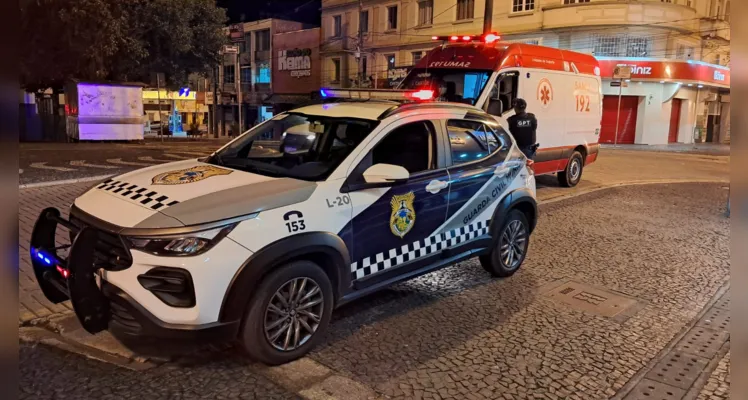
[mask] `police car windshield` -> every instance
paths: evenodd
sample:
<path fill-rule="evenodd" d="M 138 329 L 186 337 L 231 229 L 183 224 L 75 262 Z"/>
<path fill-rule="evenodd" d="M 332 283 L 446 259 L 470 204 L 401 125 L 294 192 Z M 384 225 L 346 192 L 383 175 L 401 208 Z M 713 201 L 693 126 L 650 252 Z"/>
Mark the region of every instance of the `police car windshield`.
<path fill-rule="evenodd" d="M 249 130 L 228 146 L 215 154 L 207 162 L 272 177 L 288 177 L 313 181 L 324 180 L 376 126 L 377 122 L 350 118 L 332 118 L 294 113 L 290 113 L 277 116 Z"/>
<path fill-rule="evenodd" d="M 433 89 L 438 101 L 448 101 L 464 103 L 474 105 L 484 89 L 492 71 L 488 70 L 477 70 L 434 68 L 425 69 L 420 68 L 411 70 L 400 85 L 398 89 Z M 438 90 L 441 84 L 442 90 Z"/>

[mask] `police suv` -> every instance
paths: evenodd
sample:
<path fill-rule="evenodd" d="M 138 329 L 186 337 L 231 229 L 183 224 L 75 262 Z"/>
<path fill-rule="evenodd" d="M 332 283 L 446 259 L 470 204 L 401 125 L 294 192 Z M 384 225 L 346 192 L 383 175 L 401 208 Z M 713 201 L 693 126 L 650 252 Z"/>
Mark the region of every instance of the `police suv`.
<path fill-rule="evenodd" d="M 418 101 L 434 96 L 423 92 L 322 90 L 323 97 L 364 97 L 302 107 L 279 115 L 255 127 L 206 158 L 176 162 L 141 169 L 102 182 L 75 200 L 66 219 L 56 208 L 44 209 L 35 225 L 30 245 L 36 278 L 45 296 L 55 304 L 70 299 L 81 325 L 92 334 L 107 329 L 134 336 L 237 338 L 252 358 L 268 364 L 282 364 L 308 353 L 325 333 L 334 308 L 388 286 L 476 256 L 487 271 L 502 278 L 517 272 L 527 254 L 529 237 L 536 223 L 535 181 L 531 162 L 518 150 L 512 137 L 489 115 L 472 105 Z"/>

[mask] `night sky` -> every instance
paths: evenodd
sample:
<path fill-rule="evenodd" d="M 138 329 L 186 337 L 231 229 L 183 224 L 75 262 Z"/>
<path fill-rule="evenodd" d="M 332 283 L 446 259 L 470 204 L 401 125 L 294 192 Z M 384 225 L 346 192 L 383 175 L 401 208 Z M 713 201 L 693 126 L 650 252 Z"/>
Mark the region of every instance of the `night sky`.
<path fill-rule="evenodd" d="M 239 22 L 243 20 L 245 22 L 269 18 L 278 18 L 285 19 L 312 24 L 318 26 L 320 19 L 320 14 L 321 0 L 217 0 L 218 7 L 227 8 L 227 13 L 231 23 Z"/>

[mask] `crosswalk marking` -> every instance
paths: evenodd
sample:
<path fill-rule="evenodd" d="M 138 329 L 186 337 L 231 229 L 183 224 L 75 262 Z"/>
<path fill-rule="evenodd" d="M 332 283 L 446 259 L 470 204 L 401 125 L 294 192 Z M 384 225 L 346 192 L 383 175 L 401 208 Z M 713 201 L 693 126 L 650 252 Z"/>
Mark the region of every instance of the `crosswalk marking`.
<path fill-rule="evenodd" d="M 151 166 L 156 164 L 142 162 L 126 161 L 124 161 L 120 158 L 116 158 L 114 159 L 107 159 L 106 161 L 109 163 L 122 165 L 139 166 Z"/>
<path fill-rule="evenodd" d="M 47 162 L 38 162 L 36 163 L 31 163 L 29 167 L 34 168 L 48 170 L 54 170 L 64 172 L 71 171 L 75 171 L 75 169 L 63 167 L 46 166 Z"/>
<path fill-rule="evenodd" d="M 117 168 L 116 166 L 106 165 L 96 164 L 86 163 L 86 160 L 76 160 L 74 161 L 70 161 L 70 166 L 83 167 L 95 168 L 104 169 L 113 169 Z"/>

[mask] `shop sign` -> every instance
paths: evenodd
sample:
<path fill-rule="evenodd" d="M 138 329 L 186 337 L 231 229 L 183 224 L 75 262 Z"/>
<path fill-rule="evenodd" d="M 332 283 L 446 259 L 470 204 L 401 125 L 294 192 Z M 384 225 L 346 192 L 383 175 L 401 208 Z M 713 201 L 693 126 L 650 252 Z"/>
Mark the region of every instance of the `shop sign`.
<path fill-rule="evenodd" d="M 232 42 L 239 42 L 244 41 L 244 28 L 243 24 L 234 24 L 229 27 L 229 37 Z"/>
<path fill-rule="evenodd" d="M 401 66 L 403 67 L 390 68 L 387 72 L 387 78 L 391 87 L 395 87 L 400 84 L 400 83 L 408 74 L 413 67 L 414 66 Z"/>
<path fill-rule="evenodd" d="M 311 55 L 312 51 L 309 47 L 304 49 L 282 50 L 278 51 L 278 71 L 290 71 L 290 76 L 296 78 L 307 77 L 311 76 Z"/>
<path fill-rule="evenodd" d="M 666 80 L 672 82 L 697 82 L 707 84 L 715 84 L 719 86 L 730 86 L 730 72 L 729 68 L 696 61 L 668 60 L 650 60 L 638 58 L 629 58 L 611 59 L 604 57 L 598 58 L 603 77 L 614 76 L 616 68 L 631 67 L 631 79 Z"/>

